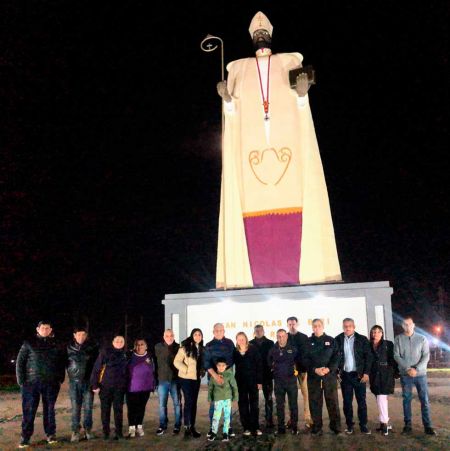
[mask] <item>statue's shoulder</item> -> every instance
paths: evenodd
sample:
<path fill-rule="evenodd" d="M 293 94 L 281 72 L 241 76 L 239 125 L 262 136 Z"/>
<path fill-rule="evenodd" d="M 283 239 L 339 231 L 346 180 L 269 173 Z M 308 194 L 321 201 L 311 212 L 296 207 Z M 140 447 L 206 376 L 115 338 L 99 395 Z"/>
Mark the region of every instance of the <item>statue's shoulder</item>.
<path fill-rule="evenodd" d="M 303 59 L 303 55 L 297 52 L 294 52 L 290 53 L 280 53 L 276 54 L 282 61 L 285 66 L 287 64 L 299 66 L 302 63 Z"/>
<path fill-rule="evenodd" d="M 249 60 L 253 60 L 256 58 L 241 58 L 243 59 L 234 60 L 227 64 L 226 68 L 228 72 L 231 72 L 233 70 L 238 70 L 246 64 L 247 64 Z"/>

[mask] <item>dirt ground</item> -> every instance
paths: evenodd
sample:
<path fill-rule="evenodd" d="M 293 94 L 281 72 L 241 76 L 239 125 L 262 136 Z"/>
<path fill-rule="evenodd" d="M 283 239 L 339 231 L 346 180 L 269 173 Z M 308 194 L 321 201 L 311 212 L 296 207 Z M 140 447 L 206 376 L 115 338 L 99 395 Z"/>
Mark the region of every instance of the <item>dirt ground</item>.
<path fill-rule="evenodd" d="M 40 408 L 35 423 L 35 432 L 32 438 L 32 449 L 85 450 L 208 450 L 270 450 L 277 451 L 304 448 L 310 450 L 379 450 L 383 449 L 408 450 L 439 450 L 450 449 L 450 372 L 431 372 L 429 376 L 429 383 L 432 419 L 438 433 L 438 437 L 430 437 L 423 434 L 420 413 L 420 405 L 416 395 L 413 401 L 413 435 L 406 437 L 401 435 L 403 420 L 401 392 L 398 381 L 395 394 L 390 397 L 389 409 L 394 432 L 386 438 L 373 431 L 378 424 L 377 409 L 374 396 L 368 392 L 369 425 L 372 430 L 372 435 L 368 436 L 360 434 L 357 428 L 352 436 L 336 437 L 328 432 L 325 426 L 323 437 L 313 437 L 304 434 L 297 436 L 287 435 L 281 438 L 266 433 L 256 439 L 242 437 L 238 414 L 234 415 L 233 424 L 237 436 L 228 443 L 214 442 L 207 442 L 205 435 L 208 429 L 208 404 L 206 400 L 206 390 L 202 390 L 199 398 L 197 428 L 202 434 L 202 438 L 185 440 L 183 435 L 174 436 L 170 433 L 158 438 L 154 433 L 158 425 L 158 399 L 156 395 L 152 395 L 147 406 L 145 424 L 146 435 L 141 438 L 127 439 L 117 442 L 110 441 L 106 442 L 99 438 L 89 442 L 83 441 L 76 445 L 70 443 L 70 404 L 67 386 L 62 387 L 57 403 L 57 437 L 59 441 L 56 445 L 47 445 L 44 438 Z M 20 393 L 0 393 L 0 451 L 15 449 L 20 439 L 21 412 Z M 96 397 L 94 411 L 94 432 L 101 438 L 100 408 Z M 328 424 L 326 409 L 324 407 L 324 426 Z M 299 392 L 299 412 L 302 412 L 302 400 Z M 169 419 L 173 419 L 171 405 L 169 399 Z M 126 426 L 126 406 L 124 416 Z M 263 406 L 262 398 L 259 406 Z M 344 420 L 342 412 L 340 419 Z"/>

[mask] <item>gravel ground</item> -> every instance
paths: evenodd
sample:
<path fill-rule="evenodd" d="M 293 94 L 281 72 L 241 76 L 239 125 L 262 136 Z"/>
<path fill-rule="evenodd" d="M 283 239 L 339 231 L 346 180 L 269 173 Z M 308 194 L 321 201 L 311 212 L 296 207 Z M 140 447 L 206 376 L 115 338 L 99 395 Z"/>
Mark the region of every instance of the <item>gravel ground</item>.
<path fill-rule="evenodd" d="M 141 438 L 127 439 L 117 442 L 110 441 L 106 442 L 99 438 L 89 442 L 83 441 L 76 445 L 70 443 L 70 406 L 67 385 L 63 385 L 57 403 L 57 437 L 59 441 L 56 445 L 47 445 L 43 438 L 42 416 L 39 408 L 35 424 L 35 433 L 32 439 L 32 449 L 97 450 L 202 450 L 206 449 L 235 450 L 296 450 L 300 447 L 310 450 L 378 450 L 382 449 L 409 450 L 439 450 L 450 449 L 450 372 L 434 372 L 429 374 L 429 382 L 432 418 L 439 436 L 435 437 L 424 436 L 420 414 L 420 405 L 416 395 L 413 404 L 413 435 L 405 437 L 400 434 L 403 424 L 401 391 L 398 380 L 395 394 L 390 397 L 390 416 L 394 432 L 386 438 L 373 431 L 378 424 L 376 403 L 373 395 L 368 392 L 369 425 L 373 432 L 370 436 L 360 434 L 357 429 L 352 436 L 336 437 L 328 432 L 325 426 L 323 437 L 314 437 L 304 434 L 297 436 L 287 435 L 281 438 L 266 433 L 256 438 L 242 438 L 238 415 L 232 421 L 238 436 L 228 443 L 216 442 L 207 442 L 205 435 L 208 429 L 208 408 L 205 389 L 200 392 L 197 426 L 202 438 L 185 440 L 182 434 L 174 436 L 170 433 L 158 438 L 154 433 L 158 425 L 158 401 L 157 396 L 152 395 L 147 406 L 145 424 L 146 435 Z M 19 393 L 0 393 L 0 451 L 15 449 L 20 439 L 21 406 Z M 94 431 L 100 437 L 101 431 L 99 403 L 96 397 L 94 411 Z M 326 409 L 324 408 L 324 426 L 328 424 Z M 299 411 L 302 412 L 301 394 L 299 393 Z M 126 420 L 126 406 L 123 416 Z"/>

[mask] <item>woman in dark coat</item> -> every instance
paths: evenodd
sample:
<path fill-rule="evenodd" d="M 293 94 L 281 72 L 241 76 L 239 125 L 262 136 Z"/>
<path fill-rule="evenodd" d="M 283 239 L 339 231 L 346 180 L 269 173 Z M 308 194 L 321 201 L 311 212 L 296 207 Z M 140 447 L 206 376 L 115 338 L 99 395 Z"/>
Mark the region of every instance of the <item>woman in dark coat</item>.
<path fill-rule="evenodd" d="M 236 337 L 236 348 L 234 352 L 235 376 L 238 388 L 239 396 L 238 404 L 241 422 L 243 427 L 245 436 L 252 435 L 260 435 L 262 434 L 259 428 L 259 390 L 262 389 L 263 375 L 263 369 L 261 357 L 258 349 L 255 345 L 249 344 L 248 338 L 244 332 L 239 332 Z"/>
<path fill-rule="evenodd" d="M 370 331 L 370 338 L 373 361 L 369 377 L 370 379 L 370 388 L 373 394 L 376 396 L 380 422 L 380 427 L 376 429 L 386 435 L 392 427 L 389 425 L 388 406 L 388 395 L 394 393 L 395 383 L 395 378 L 398 373 L 398 367 L 394 357 L 394 346 L 392 342 L 384 339 L 384 333 L 381 326 L 375 324 Z"/>
<path fill-rule="evenodd" d="M 123 437 L 123 407 L 125 394 L 127 387 L 127 370 L 128 360 L 125 348 L 125 340 L 123 336 L 116 334 L 112 341 L 112 346 L 102 349 L 95 363 L 91 376 L 91 385 L 94 393 L 99 393 L 101 404 L 101 418 L 102 422 L 104 439 L 109 439 L 110 433 L 110 424 L 111 406 L 114 411 L 115 435 L 113 439 L 117 440 Z"/>

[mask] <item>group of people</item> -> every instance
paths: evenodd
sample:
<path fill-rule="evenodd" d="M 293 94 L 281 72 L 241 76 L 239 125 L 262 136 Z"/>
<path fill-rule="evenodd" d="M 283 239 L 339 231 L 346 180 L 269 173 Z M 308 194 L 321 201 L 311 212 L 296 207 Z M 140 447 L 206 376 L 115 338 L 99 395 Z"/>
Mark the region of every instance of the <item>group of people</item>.
<path fill-rule="evenodd" d="M 88 338 L 88 331 L 83 327 L 74 329 L 72 342 L 63 350 L 56 344 L 50 321 L 39 322 L 35 339 L 24 342 L 19 352 L 16 365 L 17 381 L 21 388 L 23 415 L 20 448 L 28 448 L 34 428 L 34 421 L 39 403 L 42 397 L 44 429 L 49 443 L 56 443 L 55 403 L 67 370 L 72 411 L 72 442 L 78 442 L 81 438 L 92 439 L 92 413 L 94 393 L 100 398 L 103 439 L 108 440 L 111 434 L 110 425 L 111 407 L 114 413 L 114 439 L 123 438 L 123 406 L 126 399 L 128 415 L 128 437 L 143 436 L 145 409 L 151 392 L 157 390 L 159 399 L 159 425 L 155 434 L 164 435 L 168 428 L 168 397 L 172 399 L 174 411 L 173 434 L 180 434 L 183 418 L 185 438 L 198 438 L 202 435 L 196 428 L 197 402 L 202 379 L 207 375 L 210 427 L 206 439 L 213 442 L 218 436 L 220 420 L 223 415 L 222 441 L 235 436 L 232 426 L 233 401 L 237 403 L 244 436 L 261 436 L 259 413 L 259 390 L 263 391 L 265 430 L 274 430 L 274 393 L 277 420 L 275 433 L 284 435 L 288 428 L 293 435 L 298 434 L 298 385 L 303 397 L 305 431 L 317 437 L 323 433 L 322 411 L 324 398 L 328 409 L 330 430 L 337 435 L 342 434 L 338 395 L 338 380 L 341 386 L 347 434 L 354 434 L 352 401 L 355 395 L 358 406 L 357 414 L 361 433 L 369 434 L 366 400 L 366 384 L 376 397 L 380 424 L 376 431 L 389 435 L 388 395 L 394 392 L 395 378 L 400 378 L 403 395 L 404 423 L 403 434 L 412 432 L 412 389 L 415 385 L 421 404 L 425 434 L 435 435 L 430 416 L 426 371 L 429 358 L 429 347 L 425 337 L 416 333 L 413 320 L 409 317 L 403 320 L 404 333 L 397 336 L 394 343 L 385 339 L 382 327 L 378 325 L 372 327 L 368 338 L 356 332 L 354 320 L 350 318 L 343 319 L 343 332 L 334 338 L 324 333 L 324 322 L 320 318 L 312 321 L 312 333 L 310 337 L 297 330 L 298 319 L 290 316 L 287 320 L 287 329 L 278 329 L 275 343 L 266 337 L 263 325 L 255 325 L 254 338 L 250 340 L 244 332 L 237 333 L 236 344 L 225 336 L 224 324 L 214 324 L 212 340 L 204 344 L 202 331 L 196 327 L 181 344 L 176 343 L 173 330 L 165 329 L 162 341 L 150 352 L 145 338 L 136 339 L 132 352 L 127 352 L 124 336 L 115 335 L 110 345 L 100 350 Z M 290 419 L 285 419 L 286 397 Z M 84 422 L 81 428 L 81 410 Z M 181 394 L 183 399 L 183 413 L 181 406 Z"/>

